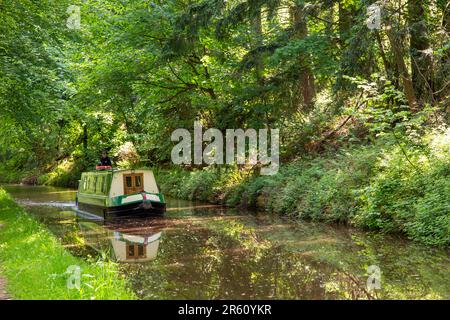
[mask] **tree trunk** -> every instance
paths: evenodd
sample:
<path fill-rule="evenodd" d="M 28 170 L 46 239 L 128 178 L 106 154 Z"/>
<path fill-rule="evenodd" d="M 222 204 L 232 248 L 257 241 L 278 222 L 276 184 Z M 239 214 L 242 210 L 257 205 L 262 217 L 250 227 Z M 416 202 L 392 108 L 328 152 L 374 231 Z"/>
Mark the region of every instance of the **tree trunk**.
<path fill-rule="evenodd" d="M 387 22 L 387 34 L 389 39 L 393 57 L 399 72 L 405 94 L 408 101 L 409 108 L 413 112 L 417 110 L 417 102 L 413 86 L 413 83 L 405 62 L 404 57 L 404 52 L 401 38 L 398 33 L 394 31 L 390 22 Z"/>
<path fill-rule="evenodd" d="M 85 154 L 87 153 L 88 141 L 88 136 L 87 125 L 85 124 L 83 124 L 83 138 L 82 136 L 83 149 Z"/>
<path fill-rule="evenodd" d="M 442 27 L 445 32 L 447 36 L 447 39 L 450 38 L 450 1 L 443 10 Z M 450 49 L 447 48 L 445 54 L 444 53 L 444 58 L 446 63 L 450 63 Z"/>
<path fill-rule="evenodd" d="M 338 5 L 338 9 L 339 19 L 338 24 L 339 28 L 340 42 L 343 47 L 345 47 L 345 41 L 348 39 L 350 32 L 351 27 L 353 23 L 353 16 L 354 14 L 351 9 L 345 7 L 341 0 Z"/>
<path fill-rule="evenodd" d="M 253 47 L 257 48 L 263 45 L 262 40 L 263 38 L 262 25 L 261 10 L 258 10 L 253 20 L 253 29 L 255 37 L 254 41 L 255 39 Z M 262 83 L 264 79 L 264 66 L 260 54 L 256 54 L 258 55 L 255 58 L 255 76 L 258 83 Z"/>
<path fill-rule="evenodd" d="M 447 47 L 442 54 L 439 60 L 438 69 L 435 75 L 434 82 L 434 87 L 436 94 L 435 98 L 438 100 L 442 100 L 450 94 L 450 48 Z M 440 9 L 442 13 L 442 20 L 441 24 L 442 30 L 445 34 L 441 38 L 440 43 L 443 44 L 450 40 L 450 2 L 448 3 L 440 3 Z"/>
<path fill-rule="evenodd" d="M 427 1 L 417 0 L 408 0 L 408 21 L 410 36 L 410 50 L 411 60 L 412 80 L 414 89 L 416 96 L 419 100 L 427 100 L 432 92 L 433 85 L 432 82 L 432 63 L 430 46 L 428 33 L 424 6 Z"/>
<path fill-rule="evenodd" d="M 310 67 L 310 58 L 308 53 L 300 53 L 299 57 L 300 75 L 299 73 L 298 83 L 296 91 L 296 95 L 297 105 L 299 105 L 301 109 L 311 110 L 313 106 L 316 93 L 314 76 Z M 304 9 L 303 5 L 296 5 L 291 8 L 291 13 L 294 30 L 294 39 L 304 39 L 308 34 L 306 17 L 304 13 Z"/>

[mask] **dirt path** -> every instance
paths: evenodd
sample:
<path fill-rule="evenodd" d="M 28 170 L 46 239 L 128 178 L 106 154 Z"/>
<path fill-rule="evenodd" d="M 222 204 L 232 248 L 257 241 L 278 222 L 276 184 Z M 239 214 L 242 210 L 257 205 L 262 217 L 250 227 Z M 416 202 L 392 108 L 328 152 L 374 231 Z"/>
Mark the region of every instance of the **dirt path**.
<path fill-rule="evenodd" d="M 9 296 L 7 294 L 5 290 L 6 284 L 6 280 L 2 277 L 0 275 L 0 300 L 9 300 Z M 2 226 L 0 223 L 0 228 L 1 230 Z"/>
<path fill-rule="evenodd" d="M 9 297 L 4 289 L 6 285 L 6 280 L 5 282 L 4 278 L 0 277 L 0 300 L 9 300 Z"/>

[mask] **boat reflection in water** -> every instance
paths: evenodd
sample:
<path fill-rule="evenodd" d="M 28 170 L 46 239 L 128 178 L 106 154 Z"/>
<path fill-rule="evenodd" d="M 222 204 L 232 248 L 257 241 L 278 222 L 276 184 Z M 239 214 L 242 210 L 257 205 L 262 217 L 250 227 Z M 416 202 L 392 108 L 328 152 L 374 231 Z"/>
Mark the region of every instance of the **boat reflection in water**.
<path fill-rule="evenodd" d="M 111 241 L 114 251 L 116 260 L 122 262 L 141 262 L 148 261 L 152 260 L 156 258 L 160 240 L 161 236 L 161 232 L 150 235 L 141 236 L 141 235 L 126 234 L 115 231 L 114 233 L 114 237 Z"/>
<path fill-rule="evenodd" d="M 156 259 L 162 233 L 159 224 L 149 226 L 147 221 L 146 227 L 138 227 L 124 223 L 118 225 L 79 219 L 78 224 L 85 240 L 85 244 L 99 253 L 109 255 L 111 259 L 120 262 L 144 262 Z"/>

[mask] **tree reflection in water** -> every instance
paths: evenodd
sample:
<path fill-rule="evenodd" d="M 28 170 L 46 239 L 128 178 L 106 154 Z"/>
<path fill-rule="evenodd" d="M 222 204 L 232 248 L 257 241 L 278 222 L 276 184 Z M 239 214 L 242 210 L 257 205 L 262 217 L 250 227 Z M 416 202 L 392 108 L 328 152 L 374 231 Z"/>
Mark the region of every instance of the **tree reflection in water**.
<path fill-rule="evenodd" d="M 47 204 L 49 197 L 42 191 L 42 205 L 35 205 L 41 199 L 38 192 L 33 192 L 33 204 L 25 203 L 28 211 L 32 213 L 61 239 L 62 243 L 76 255 L 94 259 L 105 257 L 117 258 L 113 244 L 114 240 L 137 244 L 159 233 L 157 249 L 145 260 L 134 258 L 132 263 L 121 263 L 121 268 L 139 297 L 143 299 L 303 299 L 425 299 L 436 298 L 449 299 L 450 276 L 450 255 L 448 250 L 425 247 L 395 236 L 367 233 L 346 227 L 288 221 L 271 216 L 221 208 L 195 208 L 195 204 L 183 201 L 169 202 L 169 206 L 179 209 L 169 211 L 165 218 L 130 219 L 103 223 L 82 220 L 66 207 L 57 203 Z M 366 291 L 367 268 L 371 265 L 378 265 L 382 272 L 381 291 Z M 50 198 L 61 197 L 62 203 L 67 203 L 67 194 L 52 194 Z M 35 190 L 55 191 L 41 188 Z"/>

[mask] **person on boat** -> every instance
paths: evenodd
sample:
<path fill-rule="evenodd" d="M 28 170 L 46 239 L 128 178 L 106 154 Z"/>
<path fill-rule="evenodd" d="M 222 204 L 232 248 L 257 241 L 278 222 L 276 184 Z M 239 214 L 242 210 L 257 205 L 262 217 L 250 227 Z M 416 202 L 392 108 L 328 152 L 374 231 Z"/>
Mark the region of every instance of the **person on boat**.
<path fill-rule="evenodd" d="M 107 150 L 103 150 L 102 153 L 101 158 L 99 164 L 99 166 L 110 166 L 111 168 L 112 164 L 111 160 L 108 156 L 108 154 Z"/>

